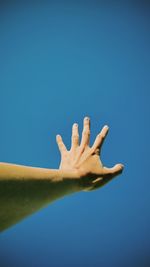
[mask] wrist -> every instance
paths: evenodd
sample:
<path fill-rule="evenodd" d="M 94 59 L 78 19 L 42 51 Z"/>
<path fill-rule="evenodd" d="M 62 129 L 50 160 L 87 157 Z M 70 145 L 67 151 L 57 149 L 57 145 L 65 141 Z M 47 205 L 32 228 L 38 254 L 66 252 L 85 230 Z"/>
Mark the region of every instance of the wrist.
<path fill-rule="evenodd" d="M 58 169 L 58 175 L 56 179 L 53 180 L 56 182 L 60 182 L 62 185 L 63 186 L 69 189 L 70 189 L 70 191 L 74 192 L 78 192 L 82 190 L 81 188 L 80 181 L 80 177 L 77 171 L 75 170 L 73 170 L 69 171 L 71 170 Z"/>

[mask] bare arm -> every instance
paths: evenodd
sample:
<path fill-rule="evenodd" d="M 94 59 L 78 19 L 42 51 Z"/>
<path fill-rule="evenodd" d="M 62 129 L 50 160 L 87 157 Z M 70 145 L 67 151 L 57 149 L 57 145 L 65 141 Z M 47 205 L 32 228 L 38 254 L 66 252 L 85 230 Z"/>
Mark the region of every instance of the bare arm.
<path fill-rule="evenodd" d="M 108 130 L 107 126 L 103 127 L 102 131 L 98 134 L 92 147 L 89 147 L 90 129 L 90 121 L 88 118 L 84 118 L 82 137 L 80 145 L 79 142 L 78 125 L 74 124 L 72 128 L 72 140 L 71 149 L 68 151 L 60 135 L 57 135 L 56 139 L 61 155 L 61 162 L 58 170 L 26 166 L 7 163 L 0 163 L 0 231 L 2 231 L 45 206 L 54 201 L 60 198 L 70 194 L 82 191 L 87 191 L 94 190 L 102 186 L 123 171 L 123 164 L 117 164 L 112 168 L 107 168 L 103 166 L 99 157 L 102 144 L 107 134 Z"/>
<path fill-rule="evenodd" d="M 80 186 L 77 186 L 77 182 L 73 179 L 73 174 L 66 173 L 61 170 L 53 170 L 42 168 L 31 167 L 20 165 L 5 163 L 0 163 L 0 231 L 1 231 L 16 223 L 22 219 L 40 209 L 46 205 L 64 196 L 78 191 Z M 71 177 L 72 179 L 67 179 Z"/>

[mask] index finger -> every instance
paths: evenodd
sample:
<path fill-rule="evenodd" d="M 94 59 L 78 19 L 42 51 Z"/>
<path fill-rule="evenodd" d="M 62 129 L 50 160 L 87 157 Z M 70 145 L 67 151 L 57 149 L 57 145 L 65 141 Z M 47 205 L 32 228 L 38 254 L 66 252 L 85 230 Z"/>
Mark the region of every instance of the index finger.
<path fill-rule="evenodd" d="M 96 149 L 99 149 L 100 150 L 105 139 L 108 133 L 109 129 L 109 128 L 106 124 L 102 129 L 101 131 L 97 136 L 92 147 L 90 148 L 94 151 L 96 151 Z"/>

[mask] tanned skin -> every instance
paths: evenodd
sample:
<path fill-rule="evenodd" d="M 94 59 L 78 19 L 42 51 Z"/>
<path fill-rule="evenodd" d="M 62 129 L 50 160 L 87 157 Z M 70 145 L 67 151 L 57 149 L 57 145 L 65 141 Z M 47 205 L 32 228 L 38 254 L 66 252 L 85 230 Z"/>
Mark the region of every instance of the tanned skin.
<path fill-rule="evenodd" d="M 67 195 L 83 191 L 89 191 L 98 189 L 113 179 L 113 178 L 122 173 L 124 167 L 123 164 L 119 163 L 110 168 L 103 166 L 100 158 L 101 148 L 109 130 L 109 126 L 105 125 L 96 137 L 92 146 L 89 145 L 90 139 L 90 117 L 85 117 L 83 121 L 83 129 L 80 143 L 79 140 L 78 124 L 74 123 L 72 127 L 71 147 L 68 151 L 62 139 L 61 135 L 56 135 L 56 140 L 61 156 L 61 161 L 58 169 L 52 169 L 27 166 L 0 162 L 0 231 L 5 230 L 18 222 L 28 216 L 56 200 Z"/>

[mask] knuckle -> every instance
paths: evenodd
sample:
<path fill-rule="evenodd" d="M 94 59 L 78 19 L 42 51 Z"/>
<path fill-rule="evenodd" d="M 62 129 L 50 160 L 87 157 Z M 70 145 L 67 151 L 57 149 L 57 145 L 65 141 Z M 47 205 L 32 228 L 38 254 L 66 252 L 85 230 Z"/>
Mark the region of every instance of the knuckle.
<path fill-rule="evenodd" d="M 61 151 L 64 151 L 64 148 L 60 145 L 59 147 Z"/>
<path fill-rule="evenodd" d="M 67 150 L 63 147 L 62 146 L 61 150 L 64 155 L 65 155 L 66 151 Z"/>
<path fill-rule="evenodd" d="M 94 146 L 90 148 L 90 154 L 93 155 L 94 155 L 95 151 L 95 147 Z"/>
<path fill-rule="evenodd" d="M 56 139 L 58 140 L 56 140 L 58 145 L 60 146 L 61 143 L 60 140 Z"/>
<path fill-rule="evenodd" d="M 102 141 L 105 137 L 105 135 L 103 134 L 99 134 L 100 139 L 102 139 Z"/>
<path fill-rule="evenodd" d="M 89 125 L 89 121 L 87 119 L 84 123 L 84 124 L 87 128 Z"/>
<path fill-rule="evenodd" d="M 99 155 L 100 153 L 100 149 L 98 148 L 95 149 L 95 154 Z"/>
<path fill-rule="evenodd" d="M 72 137 L 74 138 L 78 138 L 79 136 L 79 134 L 75 133 L 77 134 L 73 134 Z"/>
<path fill-rule="evenodd" d="M 62 140 L 58 140 L 58 143 L 61 147 L 62 145 Z"/>
<path fill-rule="evenodd" d="M 83 135 L 90 135 L 90 131 L 88 130 L 84 130 L 83 133 Z"/>
<path fill-rule="evenodd" d="M 79 136 L 79 135 L 76 134 L 72 136 L 72 140 L 78 140 Z"/>
<path fill-rule="evenodd" d="M 65 148 L 65 146 L 63 142 L 61 140 L 59 143 L 60 148 L 64 150 Z"/>

